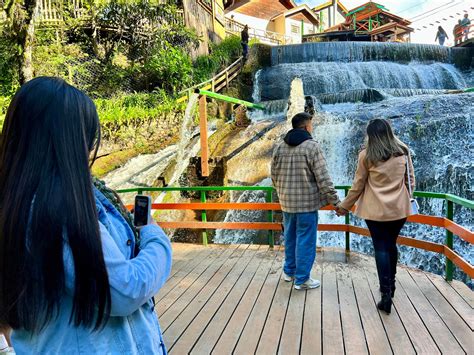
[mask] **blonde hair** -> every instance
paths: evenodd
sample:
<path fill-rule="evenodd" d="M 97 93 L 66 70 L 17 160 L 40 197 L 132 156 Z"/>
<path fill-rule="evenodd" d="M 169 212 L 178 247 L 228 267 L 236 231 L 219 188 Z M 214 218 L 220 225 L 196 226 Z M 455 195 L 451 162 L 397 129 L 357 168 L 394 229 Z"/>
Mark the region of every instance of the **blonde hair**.
<path fill-rule="evenodd" d="M 409 148 L 395 135 L 389 122 L 384 119 L 372 119 L 367 126 L 366 149 L 366 160 L 368 164 L 376 164 L 387 160 L 394 156 L 409 155 Z"/>

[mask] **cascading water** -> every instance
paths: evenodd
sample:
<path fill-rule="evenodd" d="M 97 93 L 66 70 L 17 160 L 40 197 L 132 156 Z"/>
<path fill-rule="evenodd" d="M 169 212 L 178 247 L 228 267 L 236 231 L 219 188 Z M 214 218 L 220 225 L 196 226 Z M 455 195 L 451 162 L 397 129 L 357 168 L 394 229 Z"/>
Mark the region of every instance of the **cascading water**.
<path fill-rule="evenodd" d="M 282 64 L 266 69 L 261 73 L 259 87 L 261 91 L 260 97 L 265 100 L 274 100 L 287 98 L 290 93 L 290 84 L 295 77 L 301 77 L 306 95 L 316 95 L 331 93 L 335 94 L 352 90 L 371 89 L 411 89 L 415 90 L 424 89 L 462 89 L 467 86 L 462 76 L 453 65 L 444 63 L 424 64 L 417 63 L 403 64 L 387 62 L 355 62 L 349 63 L 325 62 L 308 62 L 310 63 Z"/>
<path fill-rule="evenodd" d="M 273 107 L 284 107 L 286 100 L 290 100 L 291 84 L 296 77 L 302 80 L 305 94 L 314 96 L 323 102 L 323 112 L 316 113 L 314 121 L 314 135 L 324 151 L 333 182 L 337 185 L 350 184 L 355 170 L 358 152 L 363 144 L 365 127 L 369 119 L 380 117 L 390 119 L 397 134 L 412 148 L 418 190 L 452 193 L 473 200 L 474 184 L 473 180 L 474 170 L 472 159 L 474 148 L 473 114 L 474 110 L 474 94 L 445 94 L 449 90 L 463 89 L 472 82 L 472 72 L 460 72 L 451 62 L 453 57 L 465 55 L 466 51 L 456 51 L 438 46 L 365 43 L 346 43 L 322 43 L 274 48 L 272 52 L 272 67 L 263 69 L 258 75 L 254 89 L 261 91 L 253 96 L 274 103 Z M 293 115 L 282 110 L 279 115 L 275 110 L 266 119 L 275 121 L 278 125 L 266 134 L 267 141 L 260 144 L 262 150 L 259 157 L 255 146 L 240 153 L 239 161 L 256 160 L 269 166 L 272 147 L 280 141 L 286 129 L 284 117 Z M 444 259 L 435 254 L 401 246 L 400 260 L 408 265 L 439 273 L 444 269 Z M 444 230 L 407 223 L 402 234 L 442 244 L 445 238 Z M 441 216 L 445 215 L 446 205 L 440 200 L 420 200 L 422 213 Z M 318 244 L 324 246 L 343 246 L 343 240 L 340 233 L 320 233 Z M 470 230 L 474 229 L 474 216 L 470 210 L 459 208 L 455 211 L 459 223 Z M 370 239 L 356 236 L 350 239 L 353 250 L 369 253 L 373 252 Z M 459 238 L 455 238 L 455 248 L 469 263 L 474 263 L 474 250 Z M 261 167 L 254 179 L 250 176 L 248 168 L 241 174 L 243 164 L 235 164 L 228 173 L 234 176 L 239 176 L 241 181 L 254 181 L 262 176 Z M 217 242 L 230 243 L 248 242 L 253 237 L 246 233 L 228 233 L 224 239 L 220 233 Z M 251 216 L 244 216 L 236 210 L 227 215 L 226 220 L 264 220 L 264 216 L 256 212 Z M 320 212 L 320 223 L 343 222 L 332 213 Z M 263 196 L 244 195 L 239 196 L 239 201 L 263 200 Z M 364 225 L 363 221 L 351 216 L 353 224 Z M 466 280 L 458 271 L 456 277 Z"/>
<path fill-rule="evenodd" d="M 307 43 L 300 45 L 295 45 L 275 47 L 272 50 L 272 66 L 284 63 L 323 62 L 354 62 L 377 61 L 388 61 L 406 63 L 413 61 L 426 62 L 450 62 L 455 61 L 459 57 L 463 57 L 470 54 L 458 48 L 450 48 L 436 45 L 416 44 L 390 43 L 372 42 L 374 43 L 360 42 L 324 42 L 320 43 Z"/>
<path fill-rule="evenodd" d="M 182 174 L 189 164 L 189 158 L 196 155 L 198 147 L 198 142 L 193 142 L 196 144 L 189 144 L 193 136 L 193 119 L 199 98 L 199 94 L 193 93 L 190 97 L 185 113 L 180 132 L 180 140 L 177 146 L 176 164 L 173 175 L 169 182 L 170 185 L 174 185 Z"/>
<path fill-rule="evenodd" d="M 254 243 L 259 233 L 257 231 L 237 230 L 239 231 L 229 230 L 217 230 L 214 240 L 215 243 L 228 244 L 234 243 L 236 239 L 241 243 Z M 236 222 L 257 222 L 262 220 L 266 212 L 264 211 L 257 211 L 233 210 L 228 212 L 223 222 L 231 221 Z M 266 202 L 266 193 L 263 191 L 245 191 L 237 198 L 237 203 L 250 201 L 255 202 Z M 272 186 L 272 179 L 266 178 L 254 186 Z"/>
<path fill-rule="evenodd" d="M 170 168 L 170 161 L 173 165 L 173 174 L 167 183 L 170 185 L 176 185 L 180 177 L 189 164 L 189 158 L 197 154 L 200 147 L 198 138 L 192 138 L 196 135 L 193 131 L 193 119 L 199 97 L 198 93 L 191 96 L 186 109 L 181 128 L 179 144 L 170 146 L 155 154 L 148 154 L 140 155 L 130 160 L 122 167 L 113 171 L 104 178 L 105 182 L 112 188 L 130 188 L 140 186 L 154 186 L 155 181 L 165 170 Z M 123 201 L 132 202 L 135 194 L 124 194 L 122 197 Z M 161 193 L 155 202 L 160 202 L 165 195 Z"/>
<path fill-rule="evenodd" d="M 261 100 L 260 91 L 261 91 L 259 86 L 260 84 L 260 76 L 262 72 L 261 68 L 260 71 L 259 69 L 255 74 L 255 78 L 254 82 L 255 82 L 254 88 L 252 96 L 253 102 L 260 102 Z"/>

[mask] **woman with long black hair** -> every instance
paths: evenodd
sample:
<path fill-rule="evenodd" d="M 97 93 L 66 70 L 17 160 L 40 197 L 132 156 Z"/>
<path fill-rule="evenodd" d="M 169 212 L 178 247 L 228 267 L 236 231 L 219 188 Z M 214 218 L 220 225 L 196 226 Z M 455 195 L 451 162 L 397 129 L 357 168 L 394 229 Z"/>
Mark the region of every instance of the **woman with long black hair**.
<path fill-rule="evenodd" d="M 137 354 L 166 353 L 152 299 L 167 279 L 171 266 L 171 248 L 169 240 L 158 226 L 150 224 L 140 230 L 138 239 L 117 203 L 113 203 L 94 187 L 90 171 L 90 156 L 94 162 L 100 140 L 100 128 L 97 112 L 92 100 L 83 93 L 60 79 L 41 77 L 32 80 L 21 87 L 14 97 L 7 111 L 0 143 L 0 327 L 12 327 L 12 343 L 17 354 L 48 353 L 118 353 Z"/>
<path fill-rule="evenodd" d="M 370 232 L 373 243 L 382 299 L 377 305 L 380 310 L 390 313 L 396 285 L 395 280 L 398 252 L 396 242 L 398 236 L 408 217 L 411 213 L 411 191 L 414 191 L 415 179 L 413 166 L 408 147 L 395 136 L 389 122 L 383 119 L 373 119 L 368 124 L 365 148 L 359 154 L 357 170 L 350 190 L 346 198 L 337 208 L 337 214 L 343 215 L 349 212 L 356 203 L 355 215 L 365 220 Z"/>

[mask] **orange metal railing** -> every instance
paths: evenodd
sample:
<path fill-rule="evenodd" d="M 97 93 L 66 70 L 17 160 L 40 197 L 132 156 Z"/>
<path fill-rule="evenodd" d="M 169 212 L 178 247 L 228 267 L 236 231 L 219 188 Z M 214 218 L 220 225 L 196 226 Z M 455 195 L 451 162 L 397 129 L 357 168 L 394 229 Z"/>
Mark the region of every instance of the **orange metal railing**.
<path fill-rule="evenodd" d="M 259 189 L 267 192 L 270 196 L 265 203 L 255 203 L 251 202 L 241 203 L 229 202 L 223 203 L 207 202 L 205 197 L 200 202 L 178 203 L 152 203 L 152 210 L 188 210 L 199 211 L 222 210 L 244 210 L 267 211 L 271 217 L 268 222 L 208 222 L 204 211 L 204 218 L 200 221 L 178 221 L 168 222 L 162 221 L 158 222 L 162 228 L 175 229 L 191 229 L 208 230 L 219 229 L 242 230 L 259 230 L 278 231 L 282 230 L 281 224 L 273 221 L 272 211 L 281 211 L 281 204 L 272 202 L 271 195 L 272 187 L 215 187 L 216 190 L 236 190 Z M 446 244 L 435 243 L 406 236 L 400 236 L 397 241 L 398 244 L 404 245 L 440 254 L 446 256 L 446 280 L 452 280 L 452 267 L 451 262 L 456 265 L 470 277 L 474 278 L 474 267 L 457 253 L 453 250 L 452 241 L 452 235 L 456 235 L 470 244 L 474 244 L 474 232 L 470 231 L 452 220 L 453 210 L 453 201 L 471 209 L 474 202 L 450 195 L 422 192 L 416 192 L 415 196 L 440 198 L 444 197 L 448 204 L 448 218 L 425 215 L 413 215 L 408 218 L 408 222 L 446 229 L 447 236 Z M 318 224 L 318 231 L 346 232 L 346 250 L 349 250 L 348 243 L 348 237 L 349 233 L 370 237 L 369 229 L 348 224 L 350 219 L 346 218 L 346 224 Z M 190 190 L 203 192 L 212 191 L 213 187 L 205 188 L 170 188 L 148 189 L 128 189 L 119 192 L 136 192 L 140 194 L 148 190 L 159 191 L 168 189 L 182 191 Z M 334 210 L 333 206 L 326 206 L 320 210 Z M 273 235 L 268 243 L 273 247 Z M 350 187 L 341 187 L 346 191 Z M 207 245 L 207 240 L 202 242 Z M 130 209 L 134 206 L 126 206 Z"/>
<path fill-rule="evenodd" d="M 456 45 L 461 44 L 468 40 L 468 39 L 472 39 L 474 36 L 474 24 L 466 27 L 460 27 L 456 30 L 455 34 L 454 43 Z"/>

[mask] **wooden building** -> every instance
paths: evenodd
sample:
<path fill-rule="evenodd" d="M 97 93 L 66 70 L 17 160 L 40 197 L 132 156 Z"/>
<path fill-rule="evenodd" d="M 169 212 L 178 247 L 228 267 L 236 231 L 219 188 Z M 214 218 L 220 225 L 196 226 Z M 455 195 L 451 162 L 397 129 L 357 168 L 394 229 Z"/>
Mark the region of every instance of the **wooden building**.
<path fill-rule="evenodd" d="M 341 1 L 335 0 L 331 0 L 323 3 L 313 8 L 313 10 L 319 19 L 319 32 L 323 32 L 328 29 L 338 24 L 345 22 L 348 9 L 343 5 Z"/>
<path fill-rule="evenodd" d="M 182 0 L 182 7 L 184 14 L 184 18 L 186 26 L 195 29 L 197 33 L 201 38 L 201 42 L 199 48 L 191 54 L 195 55 L 208 54 L 211 42 L 219 42 L 226 37 L 225 26 L 224 5 L 223 0 Z"/>
<path fill-rule="evenodd" d="M 344 22 L 330 28 L 323 33 L 309 37 L 304 38 L 308 41 L 316 40 L 321 41 L 342 41 L 346 40 L 353 41 L 410 42 L 410 34 L 415 30 L 409 26 L 412 23 L 408 20 L 389 12 L 389 10 L 382 5 L 374 2 L 369 2 L 347 12 L 346 18 Z"/>
<path fill-rule="evenodd" d="M 315 13 L 305 4 L 298 6 L 291 0 L 231 0 L 226 3 L 225 8 L 226 17 L 229 24 L 227 31 L 237 33 L 236 29 L 248 24 L 250 37 L 258 38 L 261 42 L 266 42 L 266 39 L 273 43 L 278 44 L 301 43 L 302 35 L 316 33 L 319 25 L 319 21 Z M 273 38 L 277 38 L 277 41 L 272 41 Z"/>

